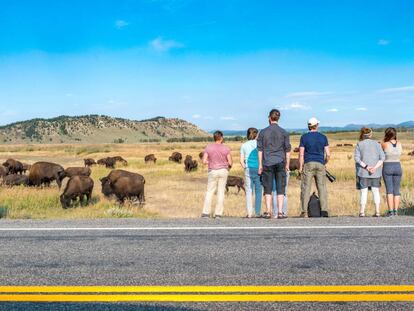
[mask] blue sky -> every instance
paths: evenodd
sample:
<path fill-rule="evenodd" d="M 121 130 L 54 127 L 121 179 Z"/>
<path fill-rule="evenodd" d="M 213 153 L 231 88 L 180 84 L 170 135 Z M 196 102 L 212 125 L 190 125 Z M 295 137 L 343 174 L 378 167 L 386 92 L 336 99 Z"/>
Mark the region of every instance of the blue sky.
<path fill-rule="evenodd" d="M 215 1 L 165 0 L 107 1 L 47 0 L 21 1 L 0 1 L 0 125 L 35 117 L 53 117 L 59 115 L 103 114 L 134 119 L 142 119 L 159 115 L 184 118 L 206 129 L 244 129 L 250 126 L 264 127 L 269 109 L 276 107 L 282 110 L 282 124 L 288 128 L 303 127 L 310 116 L 316 116 L 325 125 L 344 125 L 350 123 L 393 123 L 414 119 L 414 4 L 411 0 L 343 1 L 320 0 L 284 1 Z"/>

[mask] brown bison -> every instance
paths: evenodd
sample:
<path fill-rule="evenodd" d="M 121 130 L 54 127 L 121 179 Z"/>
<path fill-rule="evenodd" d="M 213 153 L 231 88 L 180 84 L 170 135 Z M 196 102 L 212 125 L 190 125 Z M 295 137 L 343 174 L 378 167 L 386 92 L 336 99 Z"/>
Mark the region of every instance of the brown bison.
<path fill-rule="evenodd" d="M 343 147 L 343 144 L 336 144 L 336 147 Z"/>
<path fill-rule="evenodd" d="M 299 163 L 299 159 L 291 159 L 289 165 L 289 170 L 293 172 L 297 170 L 299 170 L 300 166 Z"/>
<path fill-rule="evenodd" d="M 123 166 L 127 166 L 128 164 L 127 160 L 126 160 L 120 156 L 113 156 L 115 157 L 111 157 L 114 161 L 115 159 L 115 163 L 119 163 L 118 162 L 122 164 Z"/>
<path fill-rule="evenodd" d="M 115 182 L 118 179 L 122 177 L 125 177 L 138 178 L 144 182 L 145 184 L 145 178 L 141 175 L 140 174 L 127 171 L 126 170 L 116 169 L 117 170 L 113 170 L 106 176 L 111 182 Z"/>
<path fill-rule="evenodd" d="M 414 156 L 414 151 L 412 151 L 408 153 L 408 156 Z"/>
<path fill-rule="evenodd" d="M 201 162 L 202 161 L 204 154 L 204 152 L 200 152 L 199 154 L 199 158 Z"/>
<path fill-rule="evenodd" d="M 23 172 L 23 163 L 19 161 L 12 159 L 7 159 L 3 164 L 3 166 L 7 167 L 9 171 L 9 174 L 22 174 Z"/>
<path fill-rule="evenodd" d="M 226 189 L 227 193 L 229 191 L 229 187 L 236 187 L 238 188 L 238 192 L 236 193 L 239 193 L 241 189 L 245 192 L 244 182 L 243 178 L 235 176 L 228 176 L 226 185 Z"/>
<path fill-rule="evenodd" d="M 149 154 L 147 155 L 146 155 L 144 159 L 145 163 L 149 163 L 150 162 L 156 163 L 157 159 L 154 154 Z"/>
<path fill-rule="evenodd" d="M 49 162 L 36 162 L 31 166 L 29 174 L 29 185 L 34 186 L 42 186 L 40 185 L 50 186 L 50 183 L 55 180 L 60 190 L 62 181 L 66 175 L 64 169 L 61 165 Z"/>
<path fill-rule="evenodd" d="M 113 169 L 115 168 L 116 160 L 112 157 L 105 157 L 107 158 L 99 159 L 97 162 L 98 165 L 103 165 L 107 168 L 111 168 Z"/>
<path fill-rule="evenodd" d="M 0 178 L 2 178 L 6 176 L 7 174 L 8 176 L 9 171 L 8 167 L 6 167 L 2 165 L 0 165 Z"/>
<path fill-rule="evenodd" d="M 177 163 L 181 163 L 182 159 L 182 154 L 178 152 L 173 152 L 171 156 L 169 157 L 169 161 L 175 162 Z"/>
<path fill-rule="evenodd" d="M 353 147 L 353 144 L 346 143 L 342 145 L 345 147 Z"/>
<path fill-rule="evenodd" d="M 7 185 L 8 186 L 12 186 L 27 185 L 29 184 L 29 180 L 28 176 L 24 175 L 14 174 L 9 174 L 3 178 L 3 184 Z"/>
<path fill-rule="evenodd" d="M 88 204 L 90 200 L 94 185 L 93 181 L 90 177 L 86 176 L 81 176 L 77 175 L 70 178 L 63 192 L 60 197 L 60 201 L 63 209 L 65 209 L 71 206 L 73 200 L 79 199 L 80 204 L 82 205 L 84 197 L 86 197 L 86 204 Z"/>
<path fill-rule="evenodd" d="M 299 149 L 301 148 L 298 147 L 294 148 L 293 152 L 296 153 L 297 153 L 301 150 Z"/>
<path fill-rule="evenodd" d="M 198 165 L 197 161 L 192 159 L 192 156 L 188 155 L 187 155 L 184 161 L 184 165 L 186 173 L 187 172 L 189 172 L 197 170 Z"/>
<path fill-rule="evenodd" d="M 114 195 L 121 204 L 127 199 L 132 200 L 138 200 L 140 204 L 144 203 L 145 199 L 144 190 L 145 180 L 143 176 L 135 173 L 126 172 L 130 174 L 114 174 L 100 179 L 102 187 L 102 193 L 107 197 Z"/>
<path fill-rule="evenodd" d="M 91 158 L 86 158 L 85 160 L 84 158 L 84 163 L 85 167 L 89 167 L 93 165 L 96 165 L 97 164 L 95 160 Z"/>
<path fill-rule="evenodd" d="M 91 174 L 91 169 L 88 167 L 69 167 L 65 169 L 65 176 L 70 178 L 74 176 L 85 176 L 89 177 Z"/>

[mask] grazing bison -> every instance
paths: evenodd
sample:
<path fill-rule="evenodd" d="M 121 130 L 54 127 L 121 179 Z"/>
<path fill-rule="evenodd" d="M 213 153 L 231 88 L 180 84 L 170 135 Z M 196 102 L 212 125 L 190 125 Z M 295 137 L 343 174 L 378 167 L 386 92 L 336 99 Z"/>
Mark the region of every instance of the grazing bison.
<path fill-rule="evenodd" d="M 86 176 L 81 176 L 77 175 L 70 178 L 63 192 L 60 197 L 60 201 L 63 209 L 65 209 L 71 206 L 72 201 L 78 198 L 81 205 L 82 205 L 84 197 L 86 197 L 86 204 L 88 204 L 90 200 L 94 185 L 93 181 L 90 177 Z"/>
<path fill-rule="evenodd" d="M 244 181 L 243 178 L 235 176 L 228 176 L 226 185 L 226 189 L 227 193 L 229 191 L 229 187 L 236 187 L 238 188 L 238 192 L 236 193 L 239 193 L 241 188 L 245 193 Z"/>
<path fill-rule="evenodd" d="M 127 160 L 126 160 L 120 156 L 113 156 L 115 157 L 111 157 L 115 162 L 115 163 L 119 162 L 120 163 L 124 166 L 127 166 L 128 164 Z"/>
<path fill-rule="evenodd" d="M 342 147 L 344 145 L 342 144 L 336 144 L 336 147 Z"/>
<path fill-rule="evenodd" d="M 353 144 L 346 143 L 342 145 L 345 147 L 353 147 Z"/>
<path fill-rule="evenodd" d="M 103 165 L 107 168 L 111 168 L 113 169 L 115 168 L 116 160 L 112 157 L 106 157 L 108 158 L 99 159 L 96 164 Z"/>
<path fill-rule="evenodd" d="M 29 184 L 29 180 L 28 176 L 25 175 L 12 174 L 5 176 L 3 179 L 3 183 L 8 186 L 12 186 L 27 185 Z"/>
<path fill-rule="evenodd" d="M 5 162 L 4 161 L 3 166 L 7 167 L 9 171 L 9 174 L 22 174 L 23 172 L 23 163 L 19 161 L 13 159 L 9 159 Z"/>
<path fill-rule="evenodd" d="M 49 162 L 36 162 L 31 166 L 29 174 L 29 185 L 36 186 L 40 186 L 42 185 L 49 186 L 51 182 L 55 180 L 57 183 L 60 190 L 62 181 L 66 175 L 64 169 L 61 165 Z"/>
<path fill-rule="evenodd" d="M 181 163 L 182 159 L 182 154 L 178 152 L 173 152 L 171 156 L 169 157 L 169 161 L 172 161 L 177 163 Z"/>
<path fill-rule="evenodd" d="M 414 156 L 414 151 L 412 151 L 408 153 L 408 156 Z"/>
<path fill-rule="evenodd" d="M 135 173 L 126 172 L 130 174 L 113 174 L 112 176 L 108 175 L 108 176 L 100 179 L 102 187 L 102 192 L 105 196 L 109 197 L 115 195 L 118 200 L 121 204 L 127 199 L 137 199 L 140 204 L 145 202 L 144 190 L 145 180 L 143 176 Z"/>
<path fill-rule="evenodd" d="M 26 163 L 23 163 L 23 167 L 22 172 L 24 174 L 29 171 L 30 171 L 31 165 Z"/>
<path fill-rule="evenodd" d="M 88 167 L 69 167 L 65 169 L 65 177 L 69 177 L 70 178 L 74 176 L 85 176 L 89 177 L 91 174 L 91 169 Z"/>
<path fill-rule="evenodd" d="M 197 161 L 192 159 L 192 156 L 188 155 L 187 155 L 184 161 L 185 171 L 188 172 L 195 171 L 197 169 L 198 165 Z"/>
<path fill-rule="evenodd" d="M 8 176 L 9 171 L 8 167 L 6 167 L 2 165 L 0 165 L 0 178 L 4 178 L 7 174 Z"/>
<path fill-rule="evenodd" d="M 143 176 L 137 173 L 130 172 L 125 170 L 117 169 L 111 171 L 106 178 L 107 178 L 113 183 L 118 179 L 122 177 L 124 177 L 137 178 L 141 180 L 145 183 L 145 180 Z"/>
<path fill-rule="evenodd" d="M 85 160 L 84 158 L 84 163 L 85 167 L 89 167 L 93 165 L 96 165 L 97 164 L 95 160 L 91 158 L 86 158 Z"/>
<path fill-rule="evenodd" d="M 156 163 L 157 159 L 154 154 L 149 154 L 147 155 L 146 155 L 144 159 L 145 163 L 149 163 L 150 162 Z"/>
<path fill-rule="evenodd" d="M 301 148 L 298 147 L 294 148 L 293 152 L 296 153 L 297 153 L 301 150 L 299 149 Z"/>
<path fill-rule="evenodd" d="M 201 152 L 200 151 L 199 156 L 200 161 L 203 159 L 204 153 L 205 152 Z"/>

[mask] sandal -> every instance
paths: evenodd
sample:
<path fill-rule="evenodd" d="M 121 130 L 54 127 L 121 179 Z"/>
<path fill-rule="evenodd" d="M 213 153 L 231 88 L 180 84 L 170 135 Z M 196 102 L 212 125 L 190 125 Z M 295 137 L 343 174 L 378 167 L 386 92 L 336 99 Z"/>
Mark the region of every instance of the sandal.
<path fill-rule="evenodd" d="M 271 215 L 267 212 L 265 212 L 262 217 L 262 218 L 269 219 L 271 218 Z"/>
<path fill-rule="evenodd" d="M 381 217 L 380 213 L 376 213 L 372 216 L 375 217 Z"/>
<path fill-rule="evenodd" d="M 278 213 L 277 218 L 278 219 L 284 219 L 283 213 Z"/>
<path fill-rule="evenodd" d="M 359 213 L 359 217 L 365 217 L 365 213 Z"/>

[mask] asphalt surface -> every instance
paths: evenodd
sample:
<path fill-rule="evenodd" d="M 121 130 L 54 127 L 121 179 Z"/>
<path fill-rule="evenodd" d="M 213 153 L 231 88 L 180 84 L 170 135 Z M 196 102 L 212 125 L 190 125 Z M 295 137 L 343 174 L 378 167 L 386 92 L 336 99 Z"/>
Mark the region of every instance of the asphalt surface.
<path fill-rule="evenodd" d="M 10 231 L 0 231 L 0 285 L 263 285 L 361 285 L 414 284 L 414 217 L 396 217 L 392 218 L 364 218 L 294 219 L 280 220 L 244 219 L 148 220 L 42 221 L 0 221 L 0 229 L 14 228 Z M 414 303 L 204 303 L 61 303 L 57 304 L 37 303 L 0 303 L 0 310 L 135 310 L 139 309 L 152 310 L 333 310 L 414 310 Z M 25 231 L 13 230 L 20 228 L 44 228 L 40 230 Z"/>

